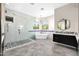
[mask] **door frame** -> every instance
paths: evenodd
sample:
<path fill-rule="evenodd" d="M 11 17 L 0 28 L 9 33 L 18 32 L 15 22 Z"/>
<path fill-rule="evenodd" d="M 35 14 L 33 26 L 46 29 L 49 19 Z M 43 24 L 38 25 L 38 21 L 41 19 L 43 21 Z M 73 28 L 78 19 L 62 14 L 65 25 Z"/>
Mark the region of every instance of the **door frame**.
<path fill-rule="evenodd" d="M 1 41 L 2 40 L 1 35 L 1 2 L 0 4 L 0 56 L 2 54 L 2 50 Z"/>

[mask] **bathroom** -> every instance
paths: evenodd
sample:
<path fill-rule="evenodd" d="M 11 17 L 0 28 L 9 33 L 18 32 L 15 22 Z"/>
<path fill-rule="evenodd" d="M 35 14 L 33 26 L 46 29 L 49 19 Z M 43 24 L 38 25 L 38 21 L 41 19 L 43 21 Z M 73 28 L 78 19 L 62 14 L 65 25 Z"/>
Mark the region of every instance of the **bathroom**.
<path fill-rule="evenodd" d="M 2 24 L 3 26 L 2 26 L 2 33 L 5 33 L 3 40 L 4 40 L 4 52 L 3 55 L 23 55 L 24 56 L 24 55 L 32 55 L 32 56 L 35 55 L 35 56 L 38 55 L 39 56 L 39 55 L 42 55 L 43 56 L 43 55 L 49 55 L 50 56 L 50 55 L 65 55 L 66 57 L 67 55 L 77 55 L 78 52 L 77 49 L 76 50 L 71 49 L 69 46 L 71 46 L 71 47 L 73 46 L 74 47 L 78 48 L 78 41 L 77 40 L 74 40 L 75 37 L 77 37 L 77 38 L 79 37 L 78 35 L 79 29 L 78 25 L 79 25 L 78 21 L 79 22 L 79 20 L 78 20 L 78 4 L 75 4 L 75 3 L 56 3 L 54 4 L 54 3 L 6 3 L 5 5 L 3 2 L 2 7 L 4 7 L 2 8 L 2 18 L 3 20 L 2 20 Z M 72 40 L 70 41 L 67 40 L 67 39 L 71 39 L 71 36 L 74 36 L 75 35 L 75 37 L 72 37 Z M 63 43 L 63 44 L 56 44 L 56 43 Z M 61 33 L 61 39 L 59 39 L 60 38 L 59 36 L 60 36 Z M 66 47 L 65 45 L 70 45 Z M 74 22 L 74 19 L 75 19 L 75 22 Z M 68 35 L 67 37 L 65 37 L 67 35 Z M 63 34 L 64 36 L 62 36 Z M 70 36 L 69 38 L 68 36 Z M 65 44 L 64 46 L 63 44 Z M 68 49 L 67 47 L 69 47 Z M 61 49 L 62 49 L 62 52 Z M 68 41 L 66 42 L 66 41 Z M 16 53 L 16 52 L 18 52 Z M 64 38 L 65 37 L 65 38 Z M 67 37 L 68 37 L 68 38 Z M 66 39 L 67 38 L 67 39 Z M 62 39 L 62 40 L 61 39 Z M 23 50 L 22 50 L 23 49 Z M 49 53 L 50 52 L 50 53 Z M 77 52 L 77 53 L 76 52 Z"/>

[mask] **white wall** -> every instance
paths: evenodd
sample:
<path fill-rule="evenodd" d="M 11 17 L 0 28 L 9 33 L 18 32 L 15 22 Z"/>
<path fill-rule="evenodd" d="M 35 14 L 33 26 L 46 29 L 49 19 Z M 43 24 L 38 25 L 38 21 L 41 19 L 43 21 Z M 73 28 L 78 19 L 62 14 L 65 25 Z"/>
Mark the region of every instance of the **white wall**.
<path fill-rule="evenodd" d="M 4 6 L 6 5 L 2 4 L 1 5 L 1 29 L 2 33 L 4 33 L 4 29 L 5 19 L 5 7 Z"/>

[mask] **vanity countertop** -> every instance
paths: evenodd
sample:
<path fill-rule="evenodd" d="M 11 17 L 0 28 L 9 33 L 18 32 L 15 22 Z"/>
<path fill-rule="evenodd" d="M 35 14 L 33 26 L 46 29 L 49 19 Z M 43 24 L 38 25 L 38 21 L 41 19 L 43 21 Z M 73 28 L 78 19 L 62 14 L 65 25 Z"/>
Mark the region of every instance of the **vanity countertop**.
<path fill-rule="evenodd" d="M 76 32 L 67 32 L 57 31 L 53 33 L 56 34 L 67 35 L 78 36 L 79 34 Z"/>

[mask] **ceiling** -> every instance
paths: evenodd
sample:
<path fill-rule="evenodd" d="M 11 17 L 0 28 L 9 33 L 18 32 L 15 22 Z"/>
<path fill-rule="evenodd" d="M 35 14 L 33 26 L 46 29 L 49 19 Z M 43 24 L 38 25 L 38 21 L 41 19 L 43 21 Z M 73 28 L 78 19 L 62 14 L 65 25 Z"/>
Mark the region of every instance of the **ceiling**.
<path fill-rule="evenodd" d="M 54 15 L 54 9 L 58 8 L 67 4 L 68 3 L 7 3 L 9 4 L 5 4 L 6 8 L 17 11 L 30 15 L 36 17 L 45 17 L 49 16 Z"/>

